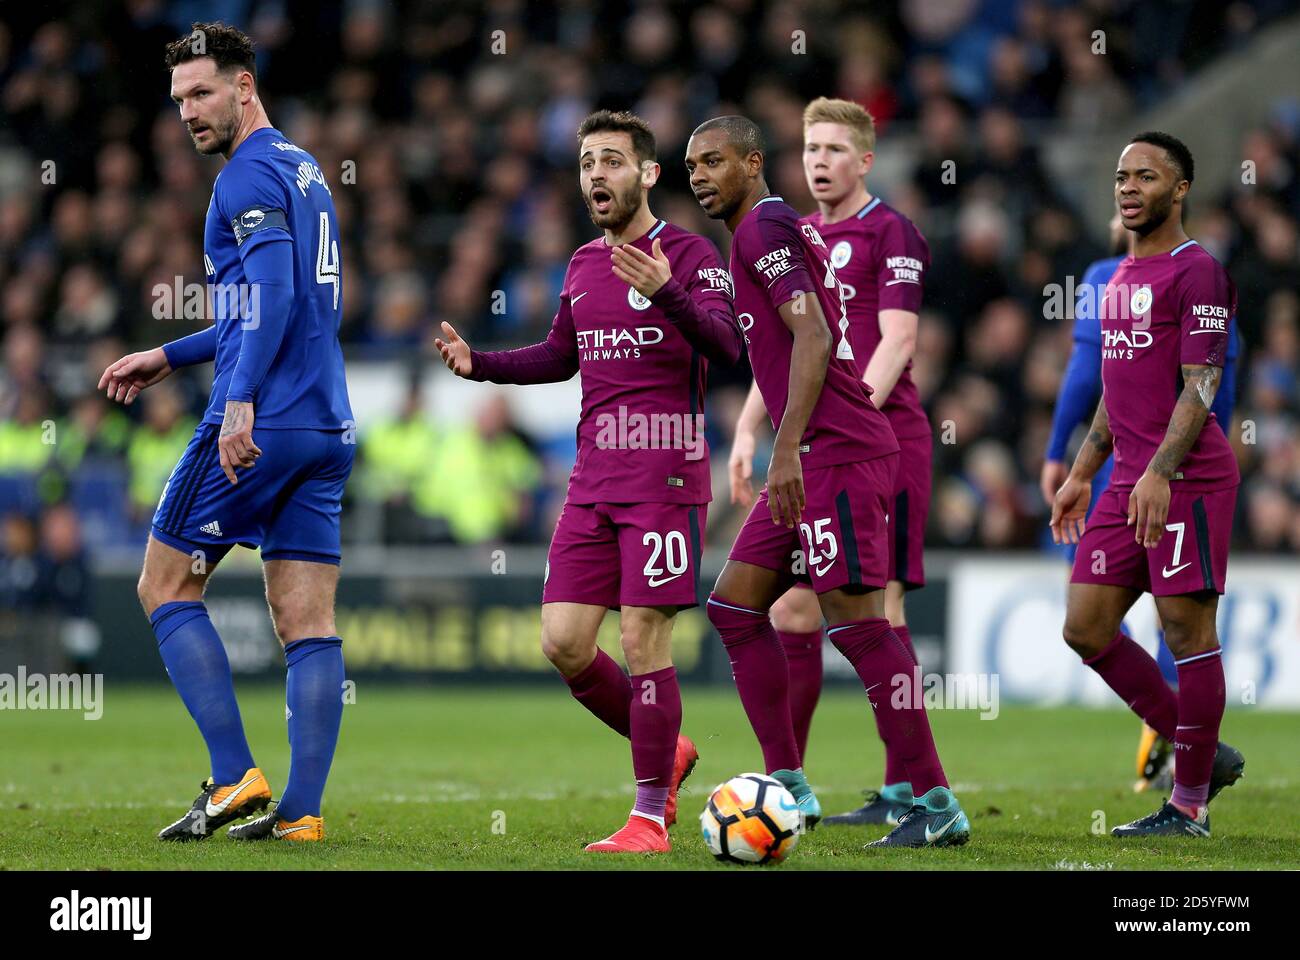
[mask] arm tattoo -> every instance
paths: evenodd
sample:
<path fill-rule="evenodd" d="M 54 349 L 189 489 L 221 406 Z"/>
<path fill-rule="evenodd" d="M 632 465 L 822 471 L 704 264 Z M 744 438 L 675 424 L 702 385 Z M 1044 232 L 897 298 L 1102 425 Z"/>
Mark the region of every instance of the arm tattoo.
<path fill-rule="evenodd" d="M 1164 438 L 1148 466 L 1151 471 L 1166 479 L 1171 479 L 1182 461 L 1197 439 L 1210 411 L 1222 374 L 1221 368 L 1207 365 L 1185 365 L 1181 367 L 1184 386 L 1177 402 Z"/>
<path fill-rule="evenodd" d="M 1087 439 L 1078 452 L 1073 469 L 1089 479 L 1096 474 L 1112 451 L 1113 445 L 1113 437 L 1109 424 L 1109 420 L 1104 394 L 1098 405 Z"/>
<path fill-rule="evenodd" d="M 246 426 L 248 405 L 232 401 L 227 403 L 222 425 L 220 432 L 220 436 L 232 435 L 243 430 Z"/>

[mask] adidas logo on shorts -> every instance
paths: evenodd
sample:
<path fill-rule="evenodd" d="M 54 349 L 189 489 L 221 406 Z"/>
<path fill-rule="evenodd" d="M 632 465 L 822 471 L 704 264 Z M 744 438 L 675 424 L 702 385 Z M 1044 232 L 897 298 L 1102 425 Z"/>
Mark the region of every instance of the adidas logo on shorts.
<path fill-rule="evenodd" d="M 219 523 L 215 520 L 206 524 L 202 525 L 199 529 L 203 532 L 213 536 L 221 536 L 222 532 Z"/>

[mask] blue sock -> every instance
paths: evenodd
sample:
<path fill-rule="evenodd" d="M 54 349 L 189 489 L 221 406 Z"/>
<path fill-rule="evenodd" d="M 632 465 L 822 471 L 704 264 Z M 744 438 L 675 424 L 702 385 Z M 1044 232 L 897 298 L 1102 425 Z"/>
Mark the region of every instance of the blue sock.
<path fill-rule="evenodd" d="M 288 733 L 291 750 L 291 762 L 288 782 L 277 809 L 278 816 L 285 821 L 294 821 L 306 815 L 320 816 L 321 800 L 338 739 L 343 707 L 344 664 L 340 637 L 299 639 L 285 646 L 287 671 L 286 694 Z"/>
<path fill-rule="evenodd" d="M 176 602 L 163 603 L 149 616 L 163 662 L 174 685 L 202 734 L 210 754 L 211 774 L 216 784 L 225 785 L 238 783 L 243 774 L 255 765 L 242 725 L 227 654 L 202 602 Z"/>
<path fill-rule="evenodd" d="M 1165 641 L 1164 630 L 1158 629 L 1158 640 L 1157 663 L 1166 682 L 1176 690 L 1178 686 L 1178 674 L 1175 660 Z"/>

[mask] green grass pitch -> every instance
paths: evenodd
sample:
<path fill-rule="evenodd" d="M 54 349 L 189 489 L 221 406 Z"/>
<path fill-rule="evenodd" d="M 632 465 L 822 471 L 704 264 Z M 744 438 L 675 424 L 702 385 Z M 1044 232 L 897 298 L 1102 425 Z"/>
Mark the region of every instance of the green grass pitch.
<path fill-rule="evenodd" d="M 584 855 L 581 846 L 620 827 L 633 799 L 628 745 L 574 703 L 562 687 L 399 687 L 363 682 L 345 711 L 341 740 L 325 801 L 326 843 L 240 845 L 220 834 L 202 843 L 164 844 L 155 832 L 184 813 L 206 771 L 206 755 L 196 730 L 176 695 L 166 687 L 106 688 L 103 719 L 88 722 L 75 712 L 0 712 L 0 869 L 547 869 L 729 869 L 713 863 L 700 838 L 696 819 L 712 786 L 733 775 L 761 767 L 760 754 L 732 689 L 685 689 L 685 728 L 700 747 L 702 758 L 684 792 L 671 855 L 657 858 Z M 970 711 L 930 714 L 949 777 L 973 823 L 973 841 L 963 848 L 914 851 L 863 851 L 884 829 L 817 828 L 779 869 L 1247 869 L 1300 867 L 1300 831 L 1291 801 L 1298 786 L 1294 714 L 1231 711 L 1223 735 L 1247 755 L 1246 777 L 1219 797 L 1212 808 L 1212 839 L 1131 842 L 1093 833 L 1152 811 L 1161 797 L 1131 793 L 1138 723 L 1128 712 L 1113 710 L 1006 708 L 992 721 Z M 857 806 L 859 788 L 878 785 L 882 753 L 862 694 L 838 690 L 826 693 L 814 721 L 807 772 L 828 814 Z M 255 755 L 278 795 L 289 768 L 282 690 L 245 684 L 240 690 L 243 715 Z"/>

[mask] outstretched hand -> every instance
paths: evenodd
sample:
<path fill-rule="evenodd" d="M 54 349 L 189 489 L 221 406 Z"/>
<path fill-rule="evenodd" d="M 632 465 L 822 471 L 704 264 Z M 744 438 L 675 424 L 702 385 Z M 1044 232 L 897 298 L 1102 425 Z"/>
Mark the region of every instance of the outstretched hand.
<path fill-rule="evenodd" d="M 440 327 L 448 339 L 435 338 L 434 343 L 447 367 L 455 374 L 462 377 L 468 377 L 472 369 L 471 351 L 467 342 L 460 337 L 452 325 L 444 321 Z"/>
<path fill-rule="evenodd" d="M 141 391 L 163 380 L 173 372 L 164 351 L 160 348 L 130 354 L 109 365 L 101 376 L 97 389 L 104 390 L 109 400 L 130 405 Z"/>

